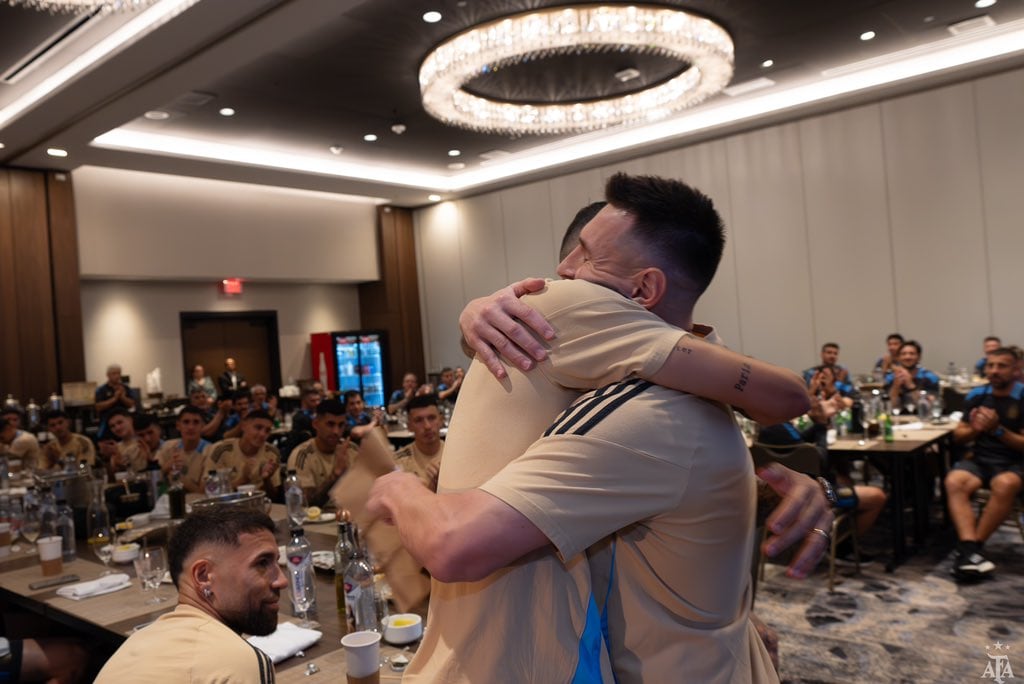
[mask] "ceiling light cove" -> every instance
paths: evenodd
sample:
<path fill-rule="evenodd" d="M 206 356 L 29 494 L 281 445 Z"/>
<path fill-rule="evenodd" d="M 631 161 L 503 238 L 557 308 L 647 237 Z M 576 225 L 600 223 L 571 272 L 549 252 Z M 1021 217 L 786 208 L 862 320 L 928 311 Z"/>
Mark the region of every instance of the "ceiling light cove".
<path fill-rule="evenodd" d="M 231 117 L 236 114 L 236 110 L 232 108 L 228 107 L 220 108 L 218 112 L 222 117 Z"/>
<path fill-rule="evenodd" d="M 631 5 L 579 5 L 519 14 L 476 26 L 445 41 L 429 53 L 420 67 L 419 79 L 424 107 L 431 115 L 445 123 L 479 131 L 521 134 L 557 134 L 597 130 L 621 124 L 651 123 L 699 103 L 727 86 L 733 72 L 733 43 L 727 32 L 715 22 L 680 10 L 657 6 Z M 622 95 L 569 102 L 547 103 L 500 101 L 472 93 L 464 86 L 482 75 L 524 63 L 567 54 L 591 54 L 613 51 L 654 55 L 678 61 L 682 71 L 667 80 Z"/>
<path fill-rule="evenodd" d="M 47 155 L 54 157 L 60 158 L 64 158 L 68 156 L 68 152 L 64 149 L 60 148 L 53 148 L 51 147 L 46 150 Z"/>
<path fill-rule="evenodd" d="M 112 12 L 131 11 L 143 8 L 153 3 L 156 0 L 7 0 L 12 5 L 23 5 L 32 9 L 48 11 L 52 13 L 60 12 L 79 13 L 100 9 L 105 12 Z"/>
<path fill-rule="evenodd" d="M 374 134 L 367 134 L 363 136 L 363 140 L 367 142 L 375 142 L 378 140 L 378 136 Z"/>

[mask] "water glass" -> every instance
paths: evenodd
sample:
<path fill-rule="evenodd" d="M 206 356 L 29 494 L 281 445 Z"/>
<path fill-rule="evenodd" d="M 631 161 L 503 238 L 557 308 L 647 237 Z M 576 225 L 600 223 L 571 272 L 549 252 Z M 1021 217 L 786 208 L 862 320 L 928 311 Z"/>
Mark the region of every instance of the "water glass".
<path fill-rule="evenodd" d="M 142 580 L 144 591 L 152 589 L 155 595 L 145 603 L 149 604 L 157 604 L 168 600 L 158 595 L 160 585 L 167 571 L 167 563 L 164 549 L 160 547 L 149 547 L 142 549 L 136 563 L 136 569 Z"/>

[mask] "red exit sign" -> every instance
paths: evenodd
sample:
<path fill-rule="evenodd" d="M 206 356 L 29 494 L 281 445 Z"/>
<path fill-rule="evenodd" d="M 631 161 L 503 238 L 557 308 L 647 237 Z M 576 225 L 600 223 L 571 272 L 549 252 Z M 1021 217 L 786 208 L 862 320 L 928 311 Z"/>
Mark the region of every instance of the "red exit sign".
<path fill-rule="evenodd" d="M 241 295 L 243 292 L 243 283 L 241 279 L 237 278 L 228 278 L 222 280 L 222 289 L 224 294 L 229 295 Z"/>

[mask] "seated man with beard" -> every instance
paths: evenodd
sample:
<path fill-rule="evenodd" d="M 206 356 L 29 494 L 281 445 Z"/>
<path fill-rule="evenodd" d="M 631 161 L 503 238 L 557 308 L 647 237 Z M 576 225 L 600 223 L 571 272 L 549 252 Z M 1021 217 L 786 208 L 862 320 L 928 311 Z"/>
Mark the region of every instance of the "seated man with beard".
<path fill-rule="evenodd" d="M 163 681 L 194 682 L 233 681 L 263 683 L 275 681 L 271 658 L 247 642 L 241 635 L 267 635 L 276 630 L 281 590 L 288 586 L 287 578 L 277 564 L 278 552 L 273 521 L 262 512 L 241 509 L 219 508 L 191 513 L 176 530 L 168 545 L 168 558 L 172 580 L 179 591 L 179 602 L 174 611 L 163 615 L 151 625 L 133 634 L 115 653 L 100 672 L 95 682 Z"/>

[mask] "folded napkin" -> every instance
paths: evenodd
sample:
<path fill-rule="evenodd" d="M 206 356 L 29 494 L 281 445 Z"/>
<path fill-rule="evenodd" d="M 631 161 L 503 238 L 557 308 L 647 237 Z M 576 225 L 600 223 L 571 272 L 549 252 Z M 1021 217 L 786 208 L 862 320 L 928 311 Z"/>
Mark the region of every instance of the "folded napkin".
<path fill-rule="evenodd" d="M 278 663 L 315 644 L 322 638 L 322 632 L 315 630 L 303 628 L 293 623 L 281 623 L 272 634 L 265 636 L 252 636 L 248 638 L 249 643 L 258 648 L 271 658 L 274 664 Z"/>
<path fill-rule="evenodd" d="M 167 494 L 162 494 L 158 498 L 155 506 L 150 513 L 151 519 L 170 519 L 170 513 L 169 498 Z"/>
<path fill-rule="evenodd" d="M 895 429 L 902 430 L 920 430 L 924 428 L 924 424 L 920 421 L 916 421 L 903 424 L 898 424 L 894 426 Z"/>
<path fill-rule="evenodd" d="M 74 600 L 80 600 L 86 598 L 114 592 L 131 586 L 132 581 L 128 574 L 119 573 L 105 576 L 98 579 L 63 587 L 57 590 L 58 595 Z"/>

